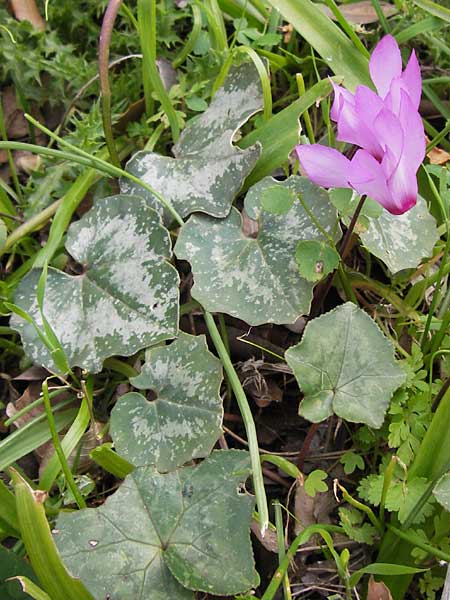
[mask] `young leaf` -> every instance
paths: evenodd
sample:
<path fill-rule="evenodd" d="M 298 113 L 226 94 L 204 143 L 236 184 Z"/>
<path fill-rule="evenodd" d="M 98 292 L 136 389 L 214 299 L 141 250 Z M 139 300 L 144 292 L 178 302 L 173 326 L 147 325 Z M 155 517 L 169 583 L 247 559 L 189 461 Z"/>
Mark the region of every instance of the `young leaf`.
<path fill-rule="evenodd" d="M 176 335 L 178 327 L 178 273 L 167 261 L 171 256 L 170 242 L 167 230 L 162 227 L 159 215 L 139 197 L 117 195 L 99 200 L 81 220 L 71 225 L 67 236 L 66 249 L 83 267 L 83 274 L 71 276 L 52 268 L 48 269 L 43 310 L 46 318 L 63 348 L 71 366 L 79 366 L 93 373 L 101 370 L 104 359 L 113 355 L 130 355 L 143 348 Z M 54 368 L 51 356 L 39 339 L 34 327 L 15 315 L 11 320 L 11 326 L 20 332 L 25 349 L 36 363 Z M 15 302 L 41 325 L 41 319 L 36 297 L 40 271 L 35 269 L 19 284 Z"/>
<path fill-rule="evenodd" d="M 393 215 L 384 209 L 378 218 L 369 218 L 369 225 L 368 230 L 360 234 L 361 240 L 370 252 L 382 260 L 393 274 L 404 269 L 417 267 L 422 258 L 431 256 L 434 246 L 439 238 L 435 219 L 429 212 L 425 200 L 419 196 L 415 207 L 401 215 Z"/>
<path fill-rule="evenodd" d="M 222 402 L 219 392 L 222 379 L 222 369 L 220 361 L 208 351 L 205 336 L 192 336 L 182 332 L 178 339 L 168 346 L 147 350 L 145 363 L 140 374 L 130 380 L 133 386 L 154 392 L 157 398 L 148 401 L 142 394 L 130 393 L 121 397 L 113 409 L 111 417 L 111 432 L 118 453 L 135 466 L 154 464 L 159 472 L 169 471 L 191 460 L 207 456 L 220 436 L 223 411 Z"/>
<path fill-rule="evenodd" d="M 405 380 L 405 374 L 394 358 L 393 346 L 367 314 L 352 303 L 348 302 L 312 321 L 306 326 L 302 340 L 299 344 L 288 349 L 285 356 L 304 394 L 304 398 L 300 406 L 300 414 L 313 422 L 320 422 L 334 413 L 348 421 L 365 423 L 374 428 L 380 428 L 392 394 Z"/>
<path fill-rule="evenodd" d="M 340 257 L 337 251 L 326 242 L 314 240 L 300 241 L 297 246 L 295 255 L 300 275 L 305 279 L 312 282 L 317 282 L 321 280 L 337 268 L 340 261 Z"/>
<path fill-rule="evenodd" d="M 364 517 L 364 513 L 352 507 L 340 507 L 339 510 L 340 524 L 343 528 L 347 536 L 352 540 L 369 545 L 373 545 L 377 532 L 374 526 L 367 522 L 363 523 Z"/>
<path fill-rule="evenodd" d="M 289 189 L 279 185 L 275 185 L 265 189 L 262 193 L 261 198 L 261 208 L 272 214 L 284 214 L 291 209 L 296 199 L 295 195 Z"/>
<path fill-rule="evenodd" d="M 328 476 L 328 474 L 322 470 L 318 469 L 311 472 L 306 479 L 304 483 L 304 488 L 306 492 L 309 496 L 314 497 L 319 492 L 325 492 L 328 490 L 328 486 L 324 481 Z"/>
<path fill-rule="evenodd" d="M 365 464 L 363 458 L 359 455 L 352 451 L 348 451 L 340 458 L 340 463 L 344 465 L 344 471 L 346 475 L 352 474 L 356 469 L 364 470 Z"/>
<path fill-rule="evenodd" d="M 112 597 L 116 600 L 140 599 L 149 598 L 153 600 L 193 600 L 192 589 L 219 595 L 231 595 L 250 590 L 258 581 L 253 560 L 249 534 L 249 527 L 254 504 L 253 498 L 239 489 L 250 473 L 248 453 L 232 450 L 215 452 L 198 466 L 185 468 L 168 474 L 159 474 L 151 467 L 140 467 L 127 477 L 121 487 L 98 508 L 60 514 L 57 522 L 56 543 L 71 572 L 81 579 L 96 598 Z M 126 521 L 122 518 L 124 506 L 127 512 Z"/>
<path fill-rule="evenodd" d="M 245 63 L 238 67 L 231 69 L 222 88 L 218 90 L 208 109 L 196 118 L 190 121 L 173 150 L 176 159 L 145 151 L 136 153 L 127 164 L 126 170 L 148 183 L 165 197 L 183 218 L 193 212 L 202 212 L 218 217 L 224 217 L 229 213 L 232 203 L 244 180 L 253 168 L 260 155 L 259 144 L 245 150 L 241 150 L 232 145 L 232 140 L 236 133 L 249 118 L 264 107 L 261 84 L 258 73 L 252 63 Z M 162 212 L 161 206 L 153 195 L 124 177 L 121 181 L 121 192 L 128 194 L 138 194 L 146 199 L 149 205 Z"/>
<path fill-rule="evenodd" d="M 271 178 L 265 178 L 249 190 L 245 200 L 245 210 L 250 219 L 257 220 L 258 231 L 255 237 L 246 237 L 242 230 L 243 226 L 241 215 L 234 208 L 227 218 L 219 221 L 202 215 L 193 215 L 181 230 L 175 249 L 177 256 L 191 262 L 194 278 L 192 296 L 211 312 L 224 312 L 241 319 L 252 325 L 267 323 L 293 323 L 299 316 L 308 312 L 312 296 L 313 284 L 299 277 L 295 259 L 295 247 L 299 240 L 324 239 L 324 231 L 330 236 L 336 224 L 336 212 L 329 202 L 327 193 L 302 177 L 293 176 L 281 183 Z M 273 214 L 261 209 L 261 197 L 264 190 L 282 187 L 300 197 L 286 214 Z"/>

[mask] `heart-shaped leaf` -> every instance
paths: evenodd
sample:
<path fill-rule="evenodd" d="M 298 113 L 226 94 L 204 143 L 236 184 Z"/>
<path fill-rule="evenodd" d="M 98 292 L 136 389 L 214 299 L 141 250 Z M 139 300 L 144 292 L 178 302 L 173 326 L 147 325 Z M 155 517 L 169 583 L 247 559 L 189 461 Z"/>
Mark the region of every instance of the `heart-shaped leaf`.
<path fill-rule="evenodd" d="M 368 230 L 360 234 L 361 240 L 370 252 L 382 260 L 393 274 L 404 269 L 417 267 L 422 258 L 431 256 L 434 246 L 439 238 L 435 219 L 429 212 L 425 200 L 419 196 L 415 207 L 401 215 L 393 215 L 384 209 L 378 218 L 370 218 Z"/>
<path fill-rule="evenodd" d="M 249 527 L 254 504 L 253 498 L 241 490 L 241 485 L 250 473 L 248 453 L 233 450 L 215 452 L 198 466 L 186 468 L 167 474 L 159 474 L 150 467 L 140 467 L 127 477 L 121 487 L 98 508 L 60 514 L 56 525 L 55 540 L 66 565 L 74 576 L 79 577 L 96 599 L 111 597 L 115 600 L 168 600 L 193 600 L 193 594 L 184 588 L 222 595 L 232 595 L 250 590 L 258 581 L 253 560 L 249 532 Z"/>
<path fill-rule="evenodd" d="M 232 145 L 233 138 L 241 126 L 255 113 L 262 109 L 263 103 L 262 88 L 258 73 L 253 63 L 244 63 L 238 67 L 232 68 L 223 85 L 215 95 L 208 109 L 202 114 L 189 122 L 173 151 L 175 158 L 160 155 L 153 152 L 142 151 L 134 155 L 127 165 L 127 170 L 150 185 L 170 202 L 182 217 L 198 211 L 218 217 L 224 217 L 229 213 L 231 205 L 244 180 L 254 167 L 260 155 L 260 148 L 258 144 L 245 150 L 241 150 Z M 144 196 L 150 205 L 162 212 L 161 206 L 152 194 L 124 177 L 121 181 L 121 192 L 126 193 L 137 193 Z"/>
<path fill-rule="evenodd" d="M 314 284 L 300 277 L 295 257 L 295 249 L 300 240 L 323 239 L 337 229 L 337 216 L 334 208 L 329 201 L 328 194 L 305 178 L 294 176 L 280 183 L 269 177 L 264 179 L 250 189 L 245 200 L 245 209 L 250 218 L 256 220 L 254 232 L 247 238 L 244 232 L 241 216 L 235 208 L 226 219 L 218 220 L 202 215 L 193 215 L 181 230 L 175 249 L 176 256 L 191 262 L 195 282 L 192 291 L 192 296 L 211 312 L 224 312 L 239 318 L 252 325 L 267 323 L 293 323 L 299 316 L 308 312 Z M 276 191 L 278 187 L 286 188 L 298 197 L 289 211 L 283 214 L 274 214 L 261 209 L 261 197 L 267 198 L 267 189 Z"/>
<path fill-rule="evenodd" d="M 101 370 L 104 359 L 113 355 L 131 355 L 140 349 L 176 336 L 178 327 L 178 273 L 167 261 L 171 256 L 169 233 L 161 224 L 161 218 L 142 198 L 118 195 L 99 200 L 81 220 L 71 226 L 68 232 L 66 246 L 68 251 L 83 267 L 83 273 L 75 277 L 50 267 L 46 283 L 43 312 L 66 354 L 70 366 L 79 366 L 93 373 Z M 11 320 L 11 326 L 19 331 L 26 351 L 36 363 L 55 369 L 50 353 L 40 340 L 33 326 L 15 315 Z M 31 315 L 40 326 L 42 321 L 37 299 L 37 287 L 41 271 L 33 270 L 19 285 L 15 298 L 16 304 Z"/>
<path fill-rule="evenodd" d="M 334 413 L 348 421 L 364 423 L 378 429 L 382 424 L 392 394 L 405 380 L 403 369 L 396 363 L 392 344 L 382 333 L 374 321 L 362 310 L 351 303 L 347 303 L 312 321 L 306 326 L 301 342 L 286 351 L 285 356 L 304 394 L 304 398 L 300 406 L 300 414 L 312 422 L 320 422 Z"/>
<path fill-rule="evenodd" d="M 146 352 L 146 361 L 139 376 L 130 379 L 131 383 L 139 389 L 153 390 L 157 398 L 149 402 L 141 394 L 130 393 L 121 397 L 112 411 L 111 420 L 111 431 L 118 453 L 136 466 L 155 464 L 158 471 L 169 471 L 193 459 L 207 456 L 220 436 L 223 411 L 219 390 L 222 379 L 222 369 L 220 361 L 208 351 L 205 336 L 192 336 L 181 332 L 178 339 L 168 346 L 151 349 Z"/>

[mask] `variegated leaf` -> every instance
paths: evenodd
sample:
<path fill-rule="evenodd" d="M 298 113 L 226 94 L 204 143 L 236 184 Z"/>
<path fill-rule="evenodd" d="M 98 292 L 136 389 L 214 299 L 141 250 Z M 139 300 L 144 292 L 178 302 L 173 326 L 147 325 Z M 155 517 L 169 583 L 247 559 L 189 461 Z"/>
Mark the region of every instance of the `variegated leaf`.
<path fill-rule="evenodd" d="M 293 323 L 299 316 L 308 312 L 310 305 L 314 284 L 300 277 L 295 257 L 295 249 L 300 240 L 325 240 L 324 230 L 329 236 L 338 236 L 337 215 L 326 192 L 303 177 L 292 176 L 285 181 L 279 182 L 269 177 L 264 179 L 250 189 L 245 200 L 245 209 L 248 216 L 256 221 L 252 226 L 257 229 L 249 233 L 243 231 L 246 227 L 238 211 L 234 208 L 226 219 L 218 220 L 202 215 L 193 215 L 181 230 L 175 249 L 176 256 L 191 262 L 194 279 L 192 295 L 210 312 L 223 312 L 241 319 L 252 325 L 267 323 Z M 297 198 L 291 209 L 283 214 L 274 214 L 261 209 L 261 199 L 266 198 L 272 189 L 275 195 L 280 186 L 289 189 Z"/>
<path fill-rule="evenodd" d="M 170 345 L 147 350 L 145 363 L 140 374 L 130 380 L 133 386 L 156 393 L 156 398 L 149 401 L 141 394 L 130 392 L 119 399 L 111 414 L 111 431 L 118 453 L 136 466 L 154 464 L 159 472 L 169 471 L 191 460 L 207 456 L 220 436 L 223 411 L 221 398 L 219 392 L 222 379 L 222 369 L 220 361 L 208 351 L 205 336 L 192 336 L 181 332 L 179 338 Z"/>
<path fill-rule="evenodd" d="M 121 600 L 193 600 L 193 590 L 228 596 L 247 591 L 258 583 L 252 553 L 249 531 L 254 500 L 240 488 L 250 474 L 249 456 L 246 452 L 231 450 L 215 452 L 198 466 L 184 468 L 168 474 L 159 474 L 151 467 L 139 467 L 128 476 L 120 487 L 102 506 L 69 513 L 60 513 L 54 532 L 55 541 L 64 561 L 72 575 L 79 578 L 95 598 Z"/>
<path fill-rule="evenodd" d="M 305 329 L 300 343 L 288 349 L 285 354 L 287 363 L 291 368 L 304 395 L 300 408 L 300 414 L 312 422 L 320 422 L 334 413 L 347 421 L 363 423 L 375 428 L 381 427 L 392 394 L 405 380 L 405 374 L 394 358 L 394 349 L 390 341 L 382 333 L 374 321 L 362 309 L 349 302 L 309 322 Z"/>
<path fill-rule="evenodd" d="M 70 366 L 79 366 L 93 373 L 101 370 L 104 359 L 114 355 L 131 355 L 140 349 L 176 336 L 178 327 L 178 274 L 168 260 L 171 256 L 170 239 L 167 231 L 161 224 L 160 216 L 139 197 L 119 195 L 99 200 L 81 220 L 71 225 L 67 236 L 66 249 L 83 267 L 83 273 L 75 277 L 50 267 L 46 283 L 43 312 L 65 352 Z M 15 315 L 11 320 L 11 326 L 20 332 L 26 352 L 39 364 L 55 370 L 50 352 L 42 343 L 33 326 Z M 31 315 L 40 326 L 42 321 L 37 299 L 37 287 L 41 271 L 33 270 L 19 285 L 15 298 L 16 304 Z"/>
<path fill-rule="evenodd" d="M 380 258 L 387 266 L 392 273 L 409 268 L 416 268 L 424 257 L 432 256 L 434 246 L 439 238 L 435 218 L 429 213 L 425 199 L 419 196 L 415 207 L 401 215 L 393 215 L 384 209 L 378 218 L 373 217 L 369 219 L 369 225 L 368 230 L 360 234 L 361 240 L 371 253 Z"/>
<path fill-rule="evenodd" d="M 202 212 L 218 217 L 224 217 L 229 213 L 232 203 L 244 180 L 254 167 L 260 154 L 260 147 L 256 145 L 244 150 L 237 149 L 232 143 L 235 134 L 246 121 L 263 106 L 262 89 L 258 73 L 252 63 L 246 63 L 231 69 L 223 85 L 216 94 L 207 110 L 202 114 L 189 122 L 173 151 L 175 158 L 160 155 L 154 152 L 141 151 L 134 155 L 126 167 L 129 172 L 138 177 L 151 186 L 169 201 L 183 218 L 193 212 Z M 151 206 L 162 212 L 162 207 L 151 193 L 126 178 L 121 179 L 121 189 L 122 193 L 137 193 L 145 198 Z M 166 219 L 171 220 L 170 215 L 166 213 Z"/>

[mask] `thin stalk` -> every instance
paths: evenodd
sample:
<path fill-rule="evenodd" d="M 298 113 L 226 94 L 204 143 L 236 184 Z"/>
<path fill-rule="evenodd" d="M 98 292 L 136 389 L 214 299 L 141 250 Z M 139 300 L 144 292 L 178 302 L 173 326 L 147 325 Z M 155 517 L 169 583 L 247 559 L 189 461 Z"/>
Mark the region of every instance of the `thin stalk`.
<path fill-rule="evenodd" d="M 161 204 L 165 206 L 180 225 L 184 224 L 182 219 L 172 206 L 161 194 L 137 177 L 120 168 L 110 164 L 106 161 L 94 156 L 92 156 L 61 138 L 28 115 L 25 117 L 33 122 L 51 138 L 55 139 L 61 146 L 69 148 L 74 154 L 70 154 L 71 158 L 75 154 L 85 161 L 82 163 L 94 167 L 113 177 L 125 177 L 136 183 L 153 194 Z M 53 153 L 58 151 L 51 150 Z M 0 141 L 0 148 L 2 147 Z"/>
<path fill-rule="evenodd" d="M 308 109 L 306 109 L 301 116 L 304 120 L 307 133 L 311 144 L 315 144 L 315 135 L 313 129 L 311 120 L 309 114 Z M 300 73 L 296 73 L 296 79 L 299 97 L 302 97 L 306 92 L 303 75 Z"/>
<path fill-rule="evenodd" d="M 380 503 L 379 513 L 379 517 L 381 525 L 384 529 L 385 519 L 385 506 L 387 494 L 392 480 L 394 469 L 398 462 L 396 457 L 393 456 L 384 474 L 383 485 Z"/>
<path fill-rule="evenodd" d="M 99 41 L 99 50 L 98 65 L 100 88 L 102 104 L 102 117 L 105 139 L 112 162 L 116 167 L 120 167 L 120 162 L 113 135 L 111 111 L 111 89 L 109 79 L 109 54 L 111 39 L 115 21 L 123 0 L 110 0 L 103 18 Z"/>
<path fill-rule="evenodd" d="M 283 580 L 285 574 L 299 547 L 308 541 L 314 534 L 318 534 L 322 535 L 323 532 L 338 533 L 342 533 L 342 528 L 337 526 L 320 524 L 314 524 L 305 528 L 304 531 L 297 536 L 287 551 L 285 556 L 281 563 L 275 572 L 266 590 L 260 600 L 273 600 L 278 589 Z"/>
<path fill-rule="evenodd" d="M 222 12 L 218 4 L 217 0 L 206 0 L 202 3 L 207 17 L 208 23 L 212 30 L 214 36 L 216 49 L 223 52 L 228 49 L 228 44 L 226 30 Z"/>
<path fill-rule="evenodd" d="M 346 258 L 350 249 L 350 245 L 351 237 L 364 204 L 367 197 L 366 195 L 362 195 L 350 222 L 349 226 L 343 239 L 340 246 L 339 251 L 342 261 Z"/>
<path fill-rule="evenodd" d="M 352 41 L 355 46 L 361 53 L 361 54 L 367 58 L 370 58 L 370 54 L 361 41 L 355 32 L 354 28 L 350 25 L 343 15 L 334 1 L 335 0 L 325 0 L 325 3 L 331 11 L 340 25 L 347 35 Z"/>
<path fill-rule="evenodd" d="M 162 81 L 156 62 L 156 4 L 155 0 L 138 0 L 138 13 L 139 31 L 141 46 L 143 57 L 143 80 L 147 115 L 151 117 L 153 110 L 153 106 L 151 94 L 154 90 L 169 122 L 174 143 L 178 139 L 180 132 L 177 115 L 167 92 Z"/>
<path fill-rule="evenodd" d="M 186 59 L 192 51 L 194 47 L 202 28 L 202 19 L 201 12 L 199 8 L 195 3 L 191 5 L 193 21 L 193 26 L 189 37 L 184 44 L 180 52 L 177 56 L 172 63 L 172 65 L 175 69 L 179 67 Z"/>
<path fill-rule="evenodd" d="M 44 225 L 49 220 L 52 218 L 63 201 L 63 197 L 53 203 L 45 209 L 32 217 L 14 230 L 9 234 L 4 244 L 0 250 L 0 255 L 8 251 L 14 244 L 27 235 Z"/>
<path fill-rule="evenodd" d="M 428 144 L 426 148 L 427 153 L 441 142 L 447 135 L 450 131 L 450 121 L 448 121 L 444 129 L 441 130 Z"/>
<path fill-rule="evenodd" d="M 269 517 L 266 494 L 264 484 L 255 424 L 247 398 L 241 383 L 228 354 L 224 343 L 211 313 L 205 311 L 204 316 L 208 330 L 217 352 L 221 360 L 235 395 L 241 414 L 246 431 L 251 461 L 256 501 L 259 513 L 261 531 L 264 536 L 269 524 Z"/>
<path fill-rule="evenodd" d="M 339 482 L 335 479 L 335 485 L 341 492 L 344 500 L 352 506 L 365 513 L 371 522 L 377 530 L 381 533 L 383 532 L 383 527 L 380 521 L 376 516 L 370 507 L 369 507 L 352 497 L 344 487 L 339 484 Z"/>
<path fill-rule="evenodd" d="M 138 2 L 138 31 L 140 38 L 141 49 L 143 56 L 142 75 L 146 113 L 147 117 L 152 117 L 154 110 L 154 103 L 152 95 L 153 87 L 150 75 L 150 63 L 156 62 L 156 4 L 154 0 L 143 0 Z"/>
<path fill-rule="evenodd" d="M 72 493 L 77 504 L 80 509 L 86 508 L 86 504 L 84 499 L 80 493 L 74 480 L 73 475 L 63 451 L 55 423 L 51 407 L 50 399 L 48 391 L 48 384 L 46 379 L 42 385 L 42 392 L 44 401 L 44 405 L 48 423 L 55 451 L 58 457 L 68 486 Z"/>
<path fill-rule="evenodd" d="M 379 2 L 379 0 L 371 0 L 373 6 L 375 10 L 381 25 L 385 33 L 388 34 L 390 33 L 390 28 L 384 14 Z"/>
<path fill-rule="evenodd" d="M 277 536 L 278 552 L 279 565 L 280 565 L 286 554 L 285 545 L 285 540 L 283 528 L 283 522 L 282 515 L 281 506 L 279 502 L 274 502 L 275 519 L 275 523 Z M 292 600 L 292 596 L 288 574 L 286 572 L 283 578 L 283 584 L 284 600 Z"/>
<path fill-rule="evenodd" d="M 12 154 L 10 149 L 6 149 L 7 158 L 11 175 L 18 199 L 19 199 L 22 204 L 23 197 L 20 183 L 18 177 L 16 168 Z M 0 133 L 3 140 L 6 141 L 8 140 L 6 125 L 4 117 L 3 101 L 0 97 Z"/>
<path fill-rule="evenodd" d="M 391 525 L 387 525 L 387 528 L 400 538 L 421 549 L 433 556 L 450 564 L 450 554 L 442 551 L 429 544 L 425 543 L 422 539 L 417 536 L 407 532 L 405 532 Z"/>
<path fill-rule="evenodd" d="M 263 113 L 263 117 L 265 121 L 269 120 L 272 116 L 272 96 L 270 78 L 263 60 L 259 56 L 254 49 L 247 46 L 239 46 L 236 50 L 247 54 L 253 62 L 258 72 L 260 79 L 263 92 L 263 100 L 264 104 Z"/>

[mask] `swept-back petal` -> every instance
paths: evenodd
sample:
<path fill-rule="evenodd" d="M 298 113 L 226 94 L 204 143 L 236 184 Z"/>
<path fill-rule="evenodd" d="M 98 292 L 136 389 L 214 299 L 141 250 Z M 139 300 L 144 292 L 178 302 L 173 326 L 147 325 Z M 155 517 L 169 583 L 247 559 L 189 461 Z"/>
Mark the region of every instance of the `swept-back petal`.
<path fill-rule="evenodd" d="M 352 105 L 354 105 L 354 98 L 353 94 L 341 86 L 335 84 L 331 78 L 330 79 L 331 83 L 333 87 L 334 93 L 334 99 L 330 114 L 331 120 L 338 121 L 340 115 L 343 107 L 345 103 Z"/>
<path fill-rule="evenodd" d="M 392 80 L 398 77 L 402 74 L 402 61 L 400 51 L 396 40 L 390 35 L 386 35 L 379 42 L 372 53 L 369 64 L 369 69 L 371 77 L 380 95 L 383 99 L 389 91 Z"/>
<path fill-rule="evenodd" d="M 426 141 L 423 123 L 420 115 L 415 108 L 410 97 L 403 88 L 400 92 L 400 102 L 399 119 L 404 135 L 405 141 L 404 148 L 402 152 L 406 161 L 415 174 L 425 156 Z"/>
<path fill-rule="evenodd" d="M 420 102 L 422 88 L 421 73 L 419 64 L 414 49 L 410 56 L 408 63 L 401 76 L 402 86 L 408 95 L 414 108 L 417 110 L 419 106 Z"/>
<path fill-rule="evenodd" d="M 394 203 L 387 185 L 386 178 L 381 165 L 375 158 L 365 150 L 358 150 L 353 158 L 351 162 L 350 179 L 351 186 L 360 194 L 366 194 L 378 202 L 388 210 L 396 207 Z"/>
<path fill-rule="evenodd" d="M 296 151 L 301 165 L 309 179 L 318 185 L 328 188 L 331 187 L 350 187 L 349 182 L 348 183 L 351 164 L 349 160 L 342 154 L 335 149 L 318 144 L 312 145 L 296 145 Z"/>

